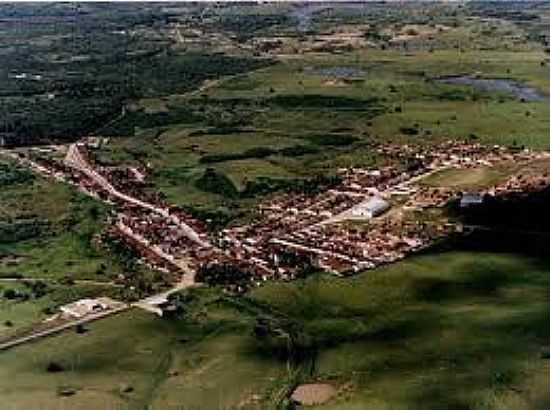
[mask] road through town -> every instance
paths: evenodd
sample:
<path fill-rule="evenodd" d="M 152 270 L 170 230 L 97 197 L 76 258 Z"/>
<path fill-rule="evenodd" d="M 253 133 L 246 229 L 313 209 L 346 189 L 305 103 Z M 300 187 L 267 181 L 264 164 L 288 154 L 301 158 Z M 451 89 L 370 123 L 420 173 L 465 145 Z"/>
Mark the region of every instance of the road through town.
<path fill-rule="evenodd" d="M 65 163 L 70 166 L 82 172 L 113 196 L 125 202 L 145 208 L 166 218 L 180 227 L 187 238 L 202 247 L 211 247 L 209 243 L 201 239 L 196 231 L 195 231 L 188 225 L 182 221 L 175 215 L 171 215 L 169 211 L 125 194 L 119 191 L 104 177 L 94 170 L 81 153 L 77 144 L 71 144 L 65 158 Z"/>

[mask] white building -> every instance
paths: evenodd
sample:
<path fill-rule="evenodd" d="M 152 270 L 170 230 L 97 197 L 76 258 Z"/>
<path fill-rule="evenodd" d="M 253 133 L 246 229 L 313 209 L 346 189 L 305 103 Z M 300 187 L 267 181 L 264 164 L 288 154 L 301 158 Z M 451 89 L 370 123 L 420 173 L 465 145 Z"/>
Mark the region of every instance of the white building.
<path fill-rule="evenodd" d="M 379 197 L 374 197 L 364 202 L 363 202 L 352 209 L 352 216 L 361 217 L 372 218 L 380 215 L 390 208 L 390 204 L 386 201 Z"/>
<path fill-rule="evenodd" d="M 109 304 L 106 298 L 100 298 L 96 299 L 83 299 L 79 300 L 67 305 L 60 307 L 60 309 L 63 314 L 73 318 L 81 318 L 89 314 L 103 311 L 109 309 Z"/>

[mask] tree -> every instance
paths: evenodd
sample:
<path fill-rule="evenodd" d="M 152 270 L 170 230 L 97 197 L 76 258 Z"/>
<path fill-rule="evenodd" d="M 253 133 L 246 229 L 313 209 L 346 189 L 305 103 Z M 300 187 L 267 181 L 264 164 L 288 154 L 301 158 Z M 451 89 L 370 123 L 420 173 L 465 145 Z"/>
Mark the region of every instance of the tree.
<path fill-rule="evenodd" d="M 50 362 L 47 366 L 46 370 L 51 373 L 55 373 L 62 372 L 65 370 L 63 366 L 60 364 L 56 362 Z"/>

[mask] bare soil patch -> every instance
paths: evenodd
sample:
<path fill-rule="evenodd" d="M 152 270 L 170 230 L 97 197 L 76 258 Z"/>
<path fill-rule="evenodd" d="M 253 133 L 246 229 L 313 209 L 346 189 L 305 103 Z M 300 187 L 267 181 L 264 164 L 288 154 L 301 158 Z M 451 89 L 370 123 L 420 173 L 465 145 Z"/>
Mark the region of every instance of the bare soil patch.
<path fill-rule="evenodd" d="M 293 400 L 302 405 L 316 405 L 325 403 L 337 394 L 337 389 L 330 384 L 324 383 L 313 383 L 311 384 L 304 384 L 297 387 L 291 396 L 292 400 Z"/>

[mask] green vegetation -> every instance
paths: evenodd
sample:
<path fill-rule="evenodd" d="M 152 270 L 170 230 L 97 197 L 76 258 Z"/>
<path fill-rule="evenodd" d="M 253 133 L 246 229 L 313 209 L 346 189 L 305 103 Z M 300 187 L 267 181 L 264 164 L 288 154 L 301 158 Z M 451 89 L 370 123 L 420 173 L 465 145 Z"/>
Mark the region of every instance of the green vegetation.
<path fill-rule="evenodd" d="M 543 388 L 547 366 L 541 356 L 549 344 L 547 294 L 549 269 L 538 258 L 513 254 L 456 251 L 421 256 L 345 279 L 316 275 L 291 283 L 272 283 L 241 298 L 227 297 L 214 290 L 196 289 L 180 299 L 180 319 L 160 319 L 135 311 L 87 326 L 90 331 L 80 336 L 71 332 L 4 353 L 0 356 L 1 370 L 7 374 L 18 374 L 16 381 L 0 376 L 2 396 L 33 409 L 32 397 L 41 397 L 53 406 L 61 400 L 68 400 L 75 406 L 90 406 L 98 400 L 116 401 L 125 408 L 142 408 L 148 404 L 158 409 L 200 406 L 229 408 L 245 401 L 245 408 L 270 408 L 285 397 L 296 383 L 318 380 L 329 381 L 338 386 L 351 386 L 322 408 L 347 409 L 364 408 L 425 409 L 458 408 L 481 409 L 515 409 L 540 408 L 548 396 Z M 65 370 L 52 378 L 45 370 L 49 361 L 61 364 Z M 63 386 L 71 386 L 77 394 L 62 399 L 54 393 Z M 132 386 L 132 393 L 120 394 L 121 384 Z M 287 336 L 292 340 L 292 350 L 288 351 Z M 32 393 L 20 394 L 33 385 Z M 60 351 L 57 346 L 61 343 L 67 347 Z"/>
<path fill-rule="evenodd" d="M 448 169 L 440 171 L 425 178 L 420 181 L 424 184 L 437 187 L 453 187 L 467 189 L 483 188 L 497 183 L 506 177 L 506 171 L 492 168 L 482 168 L 460 169 Z"/>
<path fill-rule="evenodd" d="M 133 164 L 150 167 L 153 186 L 215 230 L 251 218 L 258 201 L 276 191 L 296 191 L 314 194 L 336 182 L 335 172 L 339 167 L 385 165 L 375 150 L 376 143 L 437 144 L 448 139 L 550 150 L 549 101 L 526 102 L 506 92 L 441 83 L 438 77 L 461 74 L 488 79 L 510 79 L 550 96 L 549 28 L 550 10 L 547 5 L 485 2 L 440 4 L 412 3 L 344 7 L 322 6 L 298 22 L 304 10 L 281 4 L 247 4 L 109 5 L 8 5 L 0 10 L 0 80 L 0 145 L 66 141 L 91 133 L 111 138 L 95 152 L 99 163 L 109 165 Z M 230 409 L 290 409 L 289 396 L 298 383 L 322 381 L 335 385 L 339 394 L 320 409 L 433 410 L 535 410 L 548 408 L 548 362 L 550 343 L 548 292 L 550 273 L 545 255 L 441 249 L 344 279 L 312 272 L 311 265 L 288 254 L 286 264 L 303 264 L 305 278 L 289 283 L 268 283 L 237 297 L 213 288 L 199 288 L 173 295 L 176 314 L 163 319 L 135 310 L 0 354 L 0 397 L 10 406 L 20 408 Z M 162 289 L 167 277 L 140 267 L 129 247 L 102 234 L 110 209 L 68 187 L 39 178 L 10 162 L 0 162 L 0 336 L 12 333 L 52 313 L 58 305 L 84 297 L 104 294 L 131 300 Z M 480 168 L 473 170 L 443 170 L 423 180 L 425 184 L 473 189 L 500 181 L 509 170 Z M 228 283 L 243 272 L 216 265 L 199 271 L 205 282 L 214 277 Z M 514 239 L 522 245 L 544 247 L 544 241 Z M 530 165 L 532 172 L 547 173 L 547 162 Z M 124 288 L 112 282 L 124 278 Z"/>
<path fill-rule="evenodd" d="M 163 275 L 135 265 L 133 254 L 126 255 L 117 248 L 101 244 L 100 237 L 107 223 L 108 207 L 77 192 L 69 186 L 34 176 L 10 161 L 0 161 L 0 181 L 4 181 L 0 194 L 0 335 L 18 330 L 55 313 L 57 307 L 80 298 L 107 295 L 127 299 L 135 298 L 165 285 Z M 127 287 L 134 286 L 132 291 L 111 283 L 121 275 L 127 278 Z M 10 322 L 10 326 L 4 326 L 4 322 Z"/>
<path fill-rule="evenodd" d="M 66 276 L 75 279 L 90 279 L 107 280 L 97 273 L 106 270 L 112 278 L 122 271 L 116 262 L 108 256 L 108 252 L 92 245 L 95 236 L 101 232 L 107 215 L 107 208 L 64 185 L 38 178 L 29 180 L 23 184 L 11 185 L 0 192 L 3 217 L 0 226 L 0 252 L 6 257 L 12 256 L 12 263 L 0 263 L 0 273 L 7 275 L 19 274 L 25 277 L 46 277 L 59 279 Z"/>
<path fill-rule="evenodd" d="M 128 102 L 139 98 L 160 97 L 197 88 L 206 80 L 244 72 L 269 65 L 271 61 L 244 55 L 228 55 L 175 48 L 160 26 L 170 18 L 170 13 L 155 5 L 140 8 L 121 6 L 107 8 L 91 5 L 75 7 L 60 4 L 50 9 L 39 7 L 14 6 L 0 12 L 2 18 L 0 47 L 4 63 L 0 71 L 0 109 L 4 119 L 0 128 L 0 135 L 4 145 L 24 145 L 57 141 L 72 141 L 78 137 L 98 131 L 122 135 L 133 135 L 133 126 L 129 121 L 149 127 L 159 123 L 172 123 L 174 116 L 133 114 L 116 127 L 109 126 L 113 119 L 122 119 Z M 22 31 L 17 28 L 22 20 L 33 22 Z M 71 38 L 70 46 L 62 39 L 67 36 Z"/>
<path fill-rule="evenodd" d="M 253 337 L 235 311 L 212 307 L 208 322 L 189 323 L 181 321 L 163 321 L 149 314 L 134 310 L 106 320 L 86 325 L 88 332 L 81 335 L 70 332 L 11 351 L 3 353 L 1 357 L 0 389 L 2 396 L 13 404 L 30 410 L 38 406 L 55 407 L 63 403 L 73 408 L 92 409 L 109 406 L 133 409 L 142 409 L 150 406 L 155 409 L 202 408 L 230 408 L 249 401 L 247 408 L 254 408 L 254 395 L 266 393 L 284 374 L 284 370 L 274 359 L 255 359 L 253 352 Z M 14 374 L 26 387 L 28 394 L 21 395 L 10 376 Z M 46 370 L 50 362 L 58 363 L 64 370 L 53 375 Z M 56 392 L 68 387 L 75 391 L 74 395 L 66 398 Z"/>

